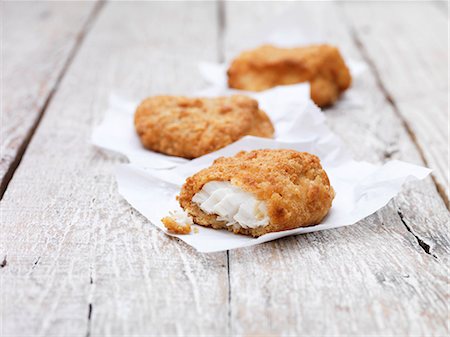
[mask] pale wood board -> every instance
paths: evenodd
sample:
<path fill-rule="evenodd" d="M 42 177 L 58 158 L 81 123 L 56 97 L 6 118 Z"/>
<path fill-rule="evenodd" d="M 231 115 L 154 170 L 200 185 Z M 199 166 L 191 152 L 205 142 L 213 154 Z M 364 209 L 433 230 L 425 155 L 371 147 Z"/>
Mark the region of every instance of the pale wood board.
<path fill-rule="evenodd" d="M 369 58 L 401 117 L 409 127 L 429 167 L 433 169 L 433 175 L 448 206 L 449 190 L 449 149 L 448 72 L 448 19 L 437 6 L 424 2 L 377 2 L 373 3 L 343 3 L 347 21 L 356 37 L 366 51 Z"/>
<path fill-rule="evenodd" d="M 225 253 L 203 255 L 164 234 L 131 208 L 118 194 L 113 175 L 114 166 L 123 160 L 92 147 L 89 140 L 93 129 L 101 120 L 106 109 L 109 94 L 113 92 L 139 99 L 152 94 L 171 92 L 188 93 L 204 85 L 195 66 L 198 60 L 217 61 L 217 12 L 215 3 L 183 3 L 143 2 L 130 4 L 119 2 L 105 5 L 60 85 L 1 202 L 2 222 L 1 258 L 6 255 L 6 266 L 1 269 L 2 283 L 2 301 L 3 335 L 54 336 L 162 335 L 209 335 L 226 332 L 228 305 L 227 261 Z"/>
<path fill-rule="evenodd" d="M 409 184 L 397 198 L 382 210 L 353 226 L 335 230 L 294 237 L 250 248 L 230 252 L 231 306 L 232 333 L 240 335 L 264 334 L 287 335 L 448 335 L 448 261 L 450 242 L 448 231 L 449 214 L 431 179 L 422 182 Z M 415 146 L 392 107 L 378 87 L 372 72 L 368 70 L 356 80 L 349 94 L 360 101 L 360 105 L 352 106 L 341 102 L 331 109 L 326 110 L 329 125 L 346 143 L 358 159 L 379 163 L 392 159 L 400 159 L 419 164 L 424 164 Z M 228 3 L 226 7 L 225 54 L 228 59 L 247 47 L 260 33 L 260 23 L 269 23 L 278 12 L 289 11 L 300 22 L 307 22 L 323 33 L 329 41 L 339 46 L 347 56 L 363 62 L 362 54 L 355 44 L 338 7 L 328 3 L 322 4 L 304 3 L 289 4 L 253 3 Z M 430 244 L 430 256 L 418 243 L 420 239 Z M 411 234 L 408 228 L 418 236 Z"/>
<path fill-rule="evenodd" d="M 89 138 L 93 128 L 102 118 L 109 94 L 115 92 L 137 99 L 156 93 L 189 93 L 202 84 L 195 66 L 199 60 L 217 60 L 220 55 L 216 3 L 109 3 L 103 9 L 56 93 L 1 203 L 2 230 L 1 251 L 6 257 L 6 265 L 1 269 L 3 334 L 8 335 L 68 335 L 72 336 L 139 335 L 408 335 L 448 335 L 448 256 L 449 250 L 448 213 L 431 180 L 410 184 L 390 205 L 356 225 L 336 230 L 288 238 L 246 249 L 231 251 L 229 266 L 226 253 L 198 254 L 184 244 L 168 237 L 151 225 L 118 196 L 112 173 L 113 167 L 124 160 L 90 147 Z M 331 127 L 346 142 L 357 158 L 379 163 L 392 158 L 423 164 L 416 147 L 403 127 L 402 122 L 377 85 L 370 70 L 354 84 L 350 94 L 360 98 L 364 104 L 352 107 L 341 103 L 326 112 Z M 247 46 L 255 32 L 273 17 L 274 13 L 289 8 L 289 4 L 255 2 L 226 4 L 225 51 L 228 57 Z M 295 3 L 292 10 L 313 19 L 313 23 L 352 57 L 362 60 L 362 54 L 355 45 L 341 15 L 340 8 L 329 4 Z M 418 243 L 420 239 L 430 244 L 429 255 Z"/>
<path fill-rule="evenodd" d="M 0 197 L 5 186 L 8 173 L 12 165 L 16 166 L 30 135 L 39 119 L 41 112 L 55 87 L 62 72 L 85 27 L 90 15 L 96 6 L 95 2 L 22 2 L 2 1 L 0 14 L 1 20 L 1 33 L 2 81 L 1 100 L 2 108 L 0 126 L 0 151 L 1 155 L 0 164 Z"/>

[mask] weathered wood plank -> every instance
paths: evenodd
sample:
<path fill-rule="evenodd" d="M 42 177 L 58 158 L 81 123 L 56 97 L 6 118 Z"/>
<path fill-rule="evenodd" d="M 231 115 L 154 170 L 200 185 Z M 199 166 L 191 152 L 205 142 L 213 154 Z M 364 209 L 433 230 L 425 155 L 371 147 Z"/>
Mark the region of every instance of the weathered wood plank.
<path fill-rule="evenodd" d="M 35 135 L 2 201 L 1 258 L 6 255 L 7 265 L 1 269 L 3 302 L 2 309 L 4 335 L 81 336 L 132 335 L 210 335 L 227 332 L 228 292 L 226 253 L 204 255 L 165 235 L 133 210 L 118 194 L 113 175 L 113 168 L 121 160 L 96 149 L 88 143 L 93 127 L 102 120 L 111 91 L 138 99 L 150 94 L 184 92 L 199 89 L 202 84 L 196 65 L 197 60 L 217 61 L 217 19 L 215 3 L 116 2 L 106 4 L 84 42 L 47 110 Z"/>
<path fill-rule="evenodd" d="M 96 2 L 24 2 L 2 1 L 0 14 L 2 26 L 1 40 L 2 44 L 2 91 L 1 95 L 2 109 L 0 136 L 1 141 L 0 148 L 1 157 L 0 162 L 0 199 L 3 194 L 7 184 L 24 151 L 45 107 L 85 31 L 96 6 Z"/>
<path fill-rule="evenodd" d="M 317 335 L 448 335 L 448 269 L 446 265 L 450 250 L 448 227 L 449 215 L 430 178 L 423 182 L 411 184 L 388 206 L 354 226 L 279 240 L 268 244 L 230 252 L 231 310 L 232 334 Z M 392 159 L 399 159 L 423 165 L 421 157 L 399 118 L 377 84 L 373 73 L 369 71 L 356 80 L 349 94 L 362 101 L 359 106 L 351 106 L 343 102 L 326 111 L 329 125 L 346 142 L 357 158 L 377 163 Z M 299 22 L 308 22 L 351 57 L 362 60 L 362 54 L 354 43 L 337 6 L 329 3 L 321 4 L 304 2 L 292 4 L 248 3 L 227 3 L 225 52 L 228 59 L 244 48 L 260 34 L 262 25 L 269 23 L 275 14 L 286 10 Z M 430 244 L 429 253 L 424 250 L 426 243 Z"/>
<path fill-rule="evenodd" d="M 87 140 L 93 126 L 100 120 L 110 91 L 114 89 L 137 98 L 154 92 L 176 92 L 194 89 L 199 84 L 194 65 L 198 58 L 214 60 L 216 26 L 210 23 L 215 20 L 214 4 L 180 4 L 142 3 L 136 8 L 121 2 L 108 5 L 85 43 L 53 101 L 2 202 L 2 250 L 7 257 L 2 273 L 4 304 L 1 309 L 5 334 L 62 335 L 157 334 L 280 333 L 303 334 L 445 334 L 448 288 L 448 270 L 444 269 L 448 254 L 447 214 L 431 181 L 413 185 L 386 208 L 354 227 L 286 239 L 252 248 L 230 252 L 231 307 L 227 306 L 226 254 L 200 255 L 183 245 L 166 237 L 148 224 L 117 196 L 111 173 L 113 164 L 121 160 L 90 148 Z M 390 157 L 421 163 L 421 159 L 392 108 L 378 89 L 371 73 L 353 88 L 366 104 L 361 109 L 339 106 L 327 112 L 331 125 L 344 139 L 359 158 L 380 163 Z M 226 41 L 235 43 L 237 50 L 246 47 L 246 32 L 260 28 L 246 24 L 256 11 L 259 22 L 267 21 L 274 9 L 257 4 L 229 4 L 229 30 Z M 315 5 L 297 4 L 305 13 L 317 18 L 317 26 L 326 23 L 331 37 L 340 42 L 351 56 L 362 57 L 335 16 L 322 18 L 323 8 Z M 431 235 L 431 252 L 437 259 L 425 252 L 403 224 L 402 219 L 413 230 L 424 227 Z M 121 17 L 134 17 L 132 24 L 122 25 Z M 183 39 L 175 38 L 178 28 L 182 27 Z"/>
<path fill-rule="evenodd" d="M 357 3 L 346 3 L 343 7 L 349 22 L 353 29 L 355 36 L 366 51 L 367 56 L 393 102 L 397 111 L 408 126 L 429 167 L 433 169 L 433 176 L 448 207 L 449 189 L 449 157 L 448 146 L 449 142 L 448 91 L 448 20 L 432 2 L 414 2 L 392 3 L 384 2 L 367 4 Z"/>

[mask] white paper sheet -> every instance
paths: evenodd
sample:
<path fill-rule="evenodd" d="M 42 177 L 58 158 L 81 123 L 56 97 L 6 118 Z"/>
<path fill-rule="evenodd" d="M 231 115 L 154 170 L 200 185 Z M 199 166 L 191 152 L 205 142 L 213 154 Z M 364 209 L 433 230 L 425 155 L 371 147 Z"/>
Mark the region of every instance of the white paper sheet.
<path fill-rule="evenodd" d="M 136 133 L 134 125 L 134 113 L 138 103 L 128 100 L 113 94 L 110 98 L 109 107 L 103 121 L 94 131 L 92 138 L 92 143 L 97 146 L 120 153 L 126 156 L 130 162 L 144 167 L 160 169 L 174 167 L 182 163 L 189 162 L 186 159 L 167 155 L 148 150 L 143 147 Z M 278 87 L 260 93 L 244 92 L 259 101 L 260 106 L 268 115 L 274 125 L 275 131 L 274 139 L 288 141 L 302 141 L 308 138 L 318 136 L 308 131 L 308 128 L 302 127 L 303 133 L 298 133 L 298 126 L 305 123 L 309 124 L 317 119 L 310 117 L 317 114 L 321 115 L 320 111 L 309 98 L 309 84 L 298 84 L 298 85 Z M 231 95 L 236 92 L 214 86 L 193 95 L 207 97 L 212 96 Z M 319 122 L 323 123 L 324 117 L 319 116 Z"/>
<path fill-rule="evenodd" d="M 218 230 L 197 226 L 199 232 L 186 235 L 174 235 L 201 252 L 214 252 L 250 246 L 287 236 L 340 227 L 353 224 L 381 208 L 400 191 L 402 184 L 410 179 L 424 179 L 432 170 L 399 161 L 392 161 L 382 166 L 352 160 L 347 152 L 334 135 L 330 133 L 300 142 L 283 142 L 254 137 L 246 137 L 218 151 L 173 168 L 164 170 L 144 169 L 132 164 L 122 165 L 117 168 L 116 175 L 120 194 L 136 209 L 160 229 L 167 232 L 160 220 L 172 211 L 180 208 L 175 198 L 186 178 L 211 164 L 213 160 L 221 156 L 230 156 L 242 150 L 287 148 L 313 153 L 319 156 L 335 190 L 336 196 L 329 214 L 320 225 L 267 234 L 257 238 L 234 234 L 225 230 Z"/>

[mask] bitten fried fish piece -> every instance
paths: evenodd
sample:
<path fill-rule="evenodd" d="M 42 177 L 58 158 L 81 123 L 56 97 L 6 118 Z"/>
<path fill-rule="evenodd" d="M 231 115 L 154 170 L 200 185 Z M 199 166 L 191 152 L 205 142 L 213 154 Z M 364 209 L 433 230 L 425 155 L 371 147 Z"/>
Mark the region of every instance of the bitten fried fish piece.
<path fill-rule="evenodd" d="M 182 187 L 178 199 L 181 206 L 193 220 L 197 224 L 218 229 L 226 229 L 233 232 L 257 237 L 267 233 L 285 230 L 318 224 L 327 214 L 331 207 L 334 196 L 334 191 L 318 157 L 308 153 L 282 149 L 280 150 L 256 150 L 248 152 L 243 151 L 232 157 L 222 157 L 218 159 L 209 167 L 200 171 L 187 179 Z"/>
<path fill-rule="evenodd" d="M 252 98 L 242 95 L 224 97 L 206 98 L 194 98 L 178 96 L 156 96 L 148 98 L 139 105 L 135 113 L 134 123 L 138 135 L 144 147 L 160 153 L 192 159 L 217 150 L 236 141 L 244 136 L 249 135 L 269 138 L 273 136 L 274 128 L 269 118 L 263 110 L 259 109 L 258 102 Z"/>
<path fill-rule="evenodd" d="M 264 45 L 255 49 L 242 52 L 232 63 L 228 70 L 228 87 L 244 90 L 257 91 L 265 90 L 275 86 L 299 83 L 309 81 L 312 100 L 318 105 L 322 107 L 333 104 L 342 92 L 349 88 L 351 81 L 350 72 L 337 48 L 329 45 L 316 45 L 293 48 L 280 48 L 270 45 Z"/>

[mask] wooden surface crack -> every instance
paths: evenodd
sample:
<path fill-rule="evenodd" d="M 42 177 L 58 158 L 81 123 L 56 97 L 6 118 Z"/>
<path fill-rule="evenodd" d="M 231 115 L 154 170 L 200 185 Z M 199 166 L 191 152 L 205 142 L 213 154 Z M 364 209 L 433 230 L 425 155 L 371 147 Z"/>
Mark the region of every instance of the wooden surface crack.
<path fill-rule="evenodd" d="M 91 320 L 93 308 L 92 303 L 89 303 L 88 306 L 88 315 L 87 328 L 86 337 L 90 337 L 91 333 Z"/>
<path fill-rule="evenodd" d="M 4 178 L 1 182 L 0 187 L 0 201 L 3 197 L 5 192 L 17 169 L 18 168 L 27 148 L 31 141 L 47 109 L 59 87 L 61 82 L 74 59 L 78 51 L 94 22 L 104 5 L 104 0 L 97 2 L 80 31 L 70 52 L 57 78 L 53 87 L 46 98 L 42 107 L 39 111 L 36 119 L 32 125 L 27 135 L 24 139 L 18 150 L 17 155 L 11 163 L 6 172 Z"/>
<path fill-rule="evenodd" d="M 228 249 L 226 254 L 227 256 L 227 270 L 228 290 L 228 331 L 230 335 L 232 331 L 232 321 L 231 302 L 231 284 L 230 265 L 230 252 Z"/>
<path fill-rule="evenodd" d="M 438 260 L 438 257 L 432 252 L 432 248 L 430 244 L 426 243 L 425 241 L 412 231 L 411 227 L 407 224 L 401 211 L 397 209 L 397 214 L 398 214 L 401 221 L 407 230 L 414 236 L 417 241 L 418 245 L 422 248 L 424 252 L 433 257 Z"/>
<path fill-rule="evenodd" d="M 94 283 L 93 275 L 92 273 L 92 269 L 89 276 L 89 277 L 90 297 L 88 305 L 87 325 L 86 330 L 86 337 L 90 337 L 91 333 L 92 319 L 91 321 L 93 309 L 93 303 L 92 305 L 93 299 L 92 301 L 93 296 L 92 296 L 94 288 L 93 289 Z"/>
<path fill-rule="evenodd" d="M 225 43 L 224 43 L 226 27 L 226 15 L 225 4 L 224 0 L 219 0 L 217 3 L 217 16 L 218 30 L 217 39 L 218 57 L 218 61 L 221 63 L 225 61 Z M 231 285 L 230 262 L 230 252 L 228 249 L 226 253 L 227 269 L 227 279 L 228 287 L 227 302 L 228 306 L 227 315 L 228 324 L 227 325 L 228 331 L 228 335 L 232 335 L 232 323 L 231 300 Z"/>
<path fill-rule="evenodd" d="M 37 259 L 36 259 L 31 267 L 31 268 L 27 274 L 27 277 L 30 277 L 34 271 L 39 265 L 41 258 L 41 256 L 38 256 Z"/>
<path fill-rule="evenodd" d="M 0 264 L 0 268 L 3 268 L 7 266 L 7 255 L 5 255 L 1 263 Z"/>
<path fill-rule="evenodd" d="M 398 107 L 394 99 L 382 81 L 380 74 L 374 62 L 369 55 L 363 44 L 359 38 L 354 28 L 350 26 L 349 28 L 353 40 L 359 51 L 375 77 L 376 83 L 378 87 L 393 110 L 395 114 L 396 114 L 418 152 L 421 159 L 427 168 L 429 164 L 424 154 L 424 150 L 417 141 L 416 136 L 412 128 L 403 116 Z M 447 209 L 450 210 L 450 206 L 449 199 L 445 192 L 445 187 L 440 184 L 432 172 L 431 177 L 435 186 Z"/>
<path fill-rule="evenodd" d="M 33 269 L 39 264 L 41 257 L 42 256 L 39 256 L 34 263 L 32 269 Z"/>

